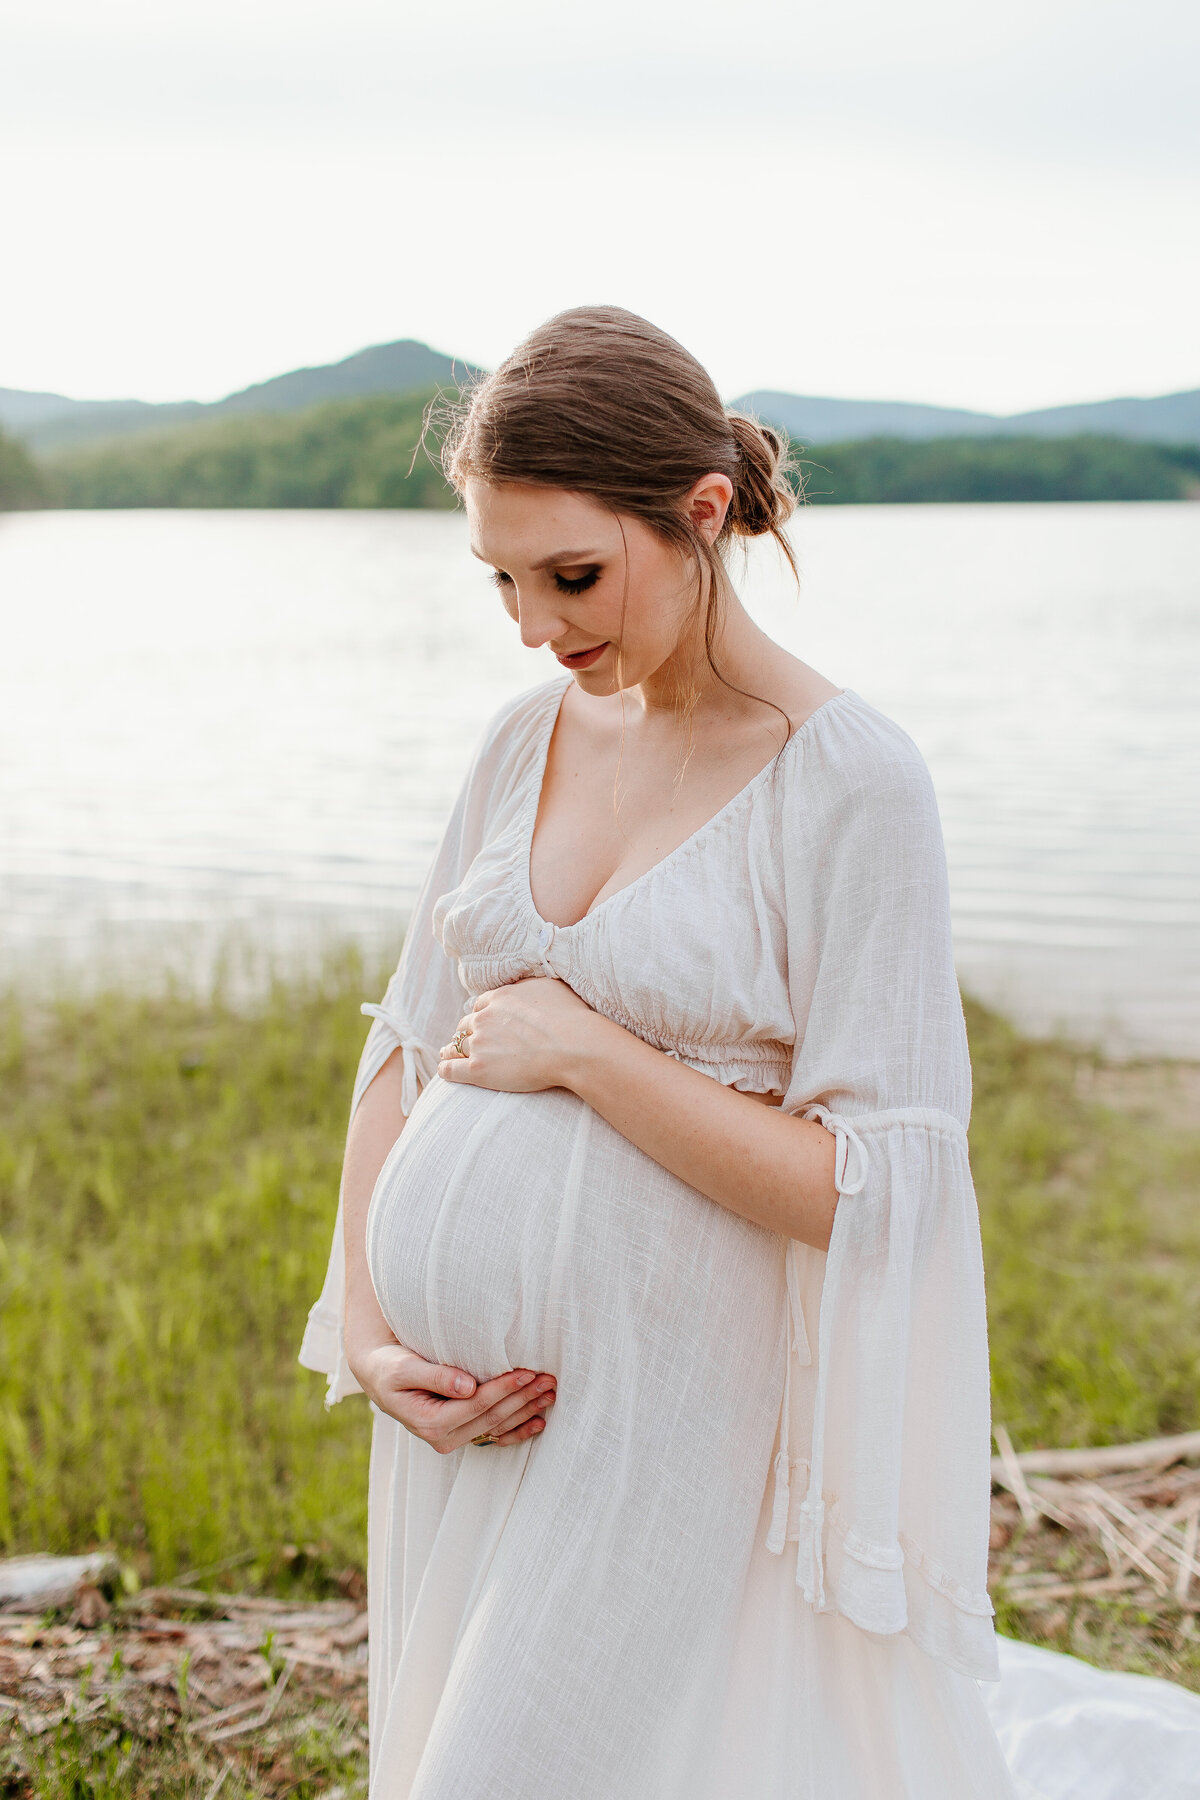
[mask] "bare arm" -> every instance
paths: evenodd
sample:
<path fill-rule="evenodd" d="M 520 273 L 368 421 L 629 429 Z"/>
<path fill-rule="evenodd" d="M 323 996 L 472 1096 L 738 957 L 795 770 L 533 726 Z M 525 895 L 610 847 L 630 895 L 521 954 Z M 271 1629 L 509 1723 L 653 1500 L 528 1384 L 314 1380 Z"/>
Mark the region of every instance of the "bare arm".
<path fill-rule="evenodd" d="M 343 1222 L 346 1268 L 345 1342 L 347 1361 L 358 1382 L 375 1404 L 441 1453 L 452 1451 L 485 1433 L 504 1445 L 519 1442 L 543 1429 L 545 1411 L 555 1398 L 554 1379 L 529 1370 L 512 1370 L 479 1385 L 467 1371 L 428 1363 L 398 1342 L 382 1314 L 367 1265 L 365 1246 L 366 1214 L 377 1178 L 406 1121 L 400 1107 L 402 1053 L 395 1050 L 366 1089 L 350 1123 L 343 1172 Z"/>
<path fill-rule="evenodd" d="M 347 1360 L 358 1379 L 358 1366 L 379 1346 L 397 1344 L 383 1317 L 368 1270 L 365 1251 L 366 1217 L 371 1194 L 382 1167 L 406 1122 L 400 1107 L 402 1052 L 394 1051 L 365 1091 L 350 1124 L 343 1169 L 343 1227 L 345 1242 L 346 1285 L 345 1330 Z M 462 1392 L 472 1392 L 471 1382 Z"/>
<path fill-rule="evenodd" d="M 511 1092 L 565 1087 L 576 1093 L 623 1136 L 664 1167 L 724 1207 L 767 1228 L 826 1250 L 838 1198 L 834 1182 L 835 1139 L 821 1124 L 786 1115 L 673 1059 L 588 1007 L 564 982 L 536 977 L 482 995 L 464 1022 L 468 1055 L 460 1058 L 447 1046 L 438 1069 L 443 1078 Z"/>
<path fill-rule="evenodd" d="M 569 1086 L 618 1132 L 669 1171 L 722 1206 L 773 1231 L 827 1250 L 838 1196 L 834 1184 L 835 1138 L 822 1124 L 784 1114 L 758 1097 L 728 1087 L 664 1054 L 601 1015 L 591 1014 L 592 1024 L 581 1034 L 575 1056 L 568 1063 Z"/>

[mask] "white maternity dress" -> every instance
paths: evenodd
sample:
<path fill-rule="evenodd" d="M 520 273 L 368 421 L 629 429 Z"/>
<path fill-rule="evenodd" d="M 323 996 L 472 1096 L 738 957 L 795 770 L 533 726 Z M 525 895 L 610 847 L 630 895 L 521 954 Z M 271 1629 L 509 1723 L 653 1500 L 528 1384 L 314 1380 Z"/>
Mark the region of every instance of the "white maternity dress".
<path fill-rule="evenodd" d="M 546 757 L 567 676 L 512 701 L 490 725 L 456 806 L 362 1056 L 353 1103 L 400 1045 L 406 1124 L 375 1185 L 367 1225 L 367 1257 L 382 1309 L 398 1339 L 428 1358 L 487 1377 L 520 1364 L 557 1374 L 558 1398 L 543 1435 L 517 1447 L 470 1447 L 444 1458 L 376 1411 L 370 1475 L 371 1800 L 1010 1800 L 1014 1790 L 977 1685 L 998 1671 L 986 1576 L 989 1487 L 988 1363 L 978 1219 L 966 1153 L 970 1068 L 952 959 L 943 845 L 928 771 L 906 735 L 850 691 L 821 705 L 769 766 L 675 852 L 568 928 L 540 919 L 529 888 L 529 851 Z M 564 980 L 593 1008 L 720 1083 L 782 1095 L 786 1111 L 823 1121 L 836 1136 L 839 1204 L 828 1254 L 771 1234 L 706 1199 L 626 1141 L 568 1090 L 504 1094 L 437 1079 L 436 1052 L 479 992 L 539 973 Z M 329 1374 L 331 1399 L 355 1390 L 341 1340 L 341 1210 L 326 1285 L 311 1316 L 301 1360 Z"/>

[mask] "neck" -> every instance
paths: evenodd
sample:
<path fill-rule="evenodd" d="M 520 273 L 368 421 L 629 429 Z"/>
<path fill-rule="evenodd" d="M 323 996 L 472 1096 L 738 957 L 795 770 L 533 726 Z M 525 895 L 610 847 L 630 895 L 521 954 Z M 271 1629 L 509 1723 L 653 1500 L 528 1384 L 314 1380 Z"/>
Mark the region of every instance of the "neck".
<path fill-rule="evenodd" d="M 706 651 L 702 614 L 700 627 L 679 644 L 668 660 L 647 679 L 626 690 L 627 697 L 640 707 L 646 723 L 677 729 L 682 702 L 696 698 L 689 710 L 693 726 L 706 718 L 728 718 L 731 714 L 760 713 L 763 709 L 732 690 L 743 689 L 752 694 L 760 692 L 764 659 L 771 649 L 771 641 L 749 616 L 732 586 L 727 583 L 712 644 L 712 663 Z"/>

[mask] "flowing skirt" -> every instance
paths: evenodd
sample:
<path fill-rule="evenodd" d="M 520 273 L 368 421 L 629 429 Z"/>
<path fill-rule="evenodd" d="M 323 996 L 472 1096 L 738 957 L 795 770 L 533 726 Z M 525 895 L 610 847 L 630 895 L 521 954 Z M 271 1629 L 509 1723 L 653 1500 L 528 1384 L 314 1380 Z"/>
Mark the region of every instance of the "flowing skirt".
<path fill-rule="evenodd" d="M 906 1637 L 873 1638 L 834 1614 L 815 1614 L 795 1585 L 793 1560 L 766 1551 L 766 1496 L 782 1392 L 786 1323 L 784 1241 L 708 1201 L 643 1155 L 567 1091 L 514 1096 L 436 1081 L 426 1086 L 376 1185 L 367 1224 L 367 1255 L 381 1305 L 396 1335 L 423 1355 L 485 1377 L 519 1365 L 555 1373 L 559 1395 L 544 1435 L 518 1447 L 471 1447 L 444 1458 L 377 1413 L 372 1461 L 370 1545 L 372 1800 L 909 1800 L 1011 1800 L 1014 1790 L 976 1682 L 931 1660 Z"/>

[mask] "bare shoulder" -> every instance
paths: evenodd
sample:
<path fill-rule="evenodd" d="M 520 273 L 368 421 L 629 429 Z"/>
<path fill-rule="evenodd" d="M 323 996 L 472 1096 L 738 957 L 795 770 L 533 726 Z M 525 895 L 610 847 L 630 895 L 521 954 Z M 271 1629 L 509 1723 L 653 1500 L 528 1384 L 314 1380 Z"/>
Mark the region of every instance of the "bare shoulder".
<path fill-rule="evenodd" d="M 788 715 L 792 733 L 796 732 L 820 707 L 844 691 L 814 668 L 777 646 L 772 646 L 773 653 L 766 663 L 763 682 L 755 691 L 757 695 L 783 710 Z"/>

